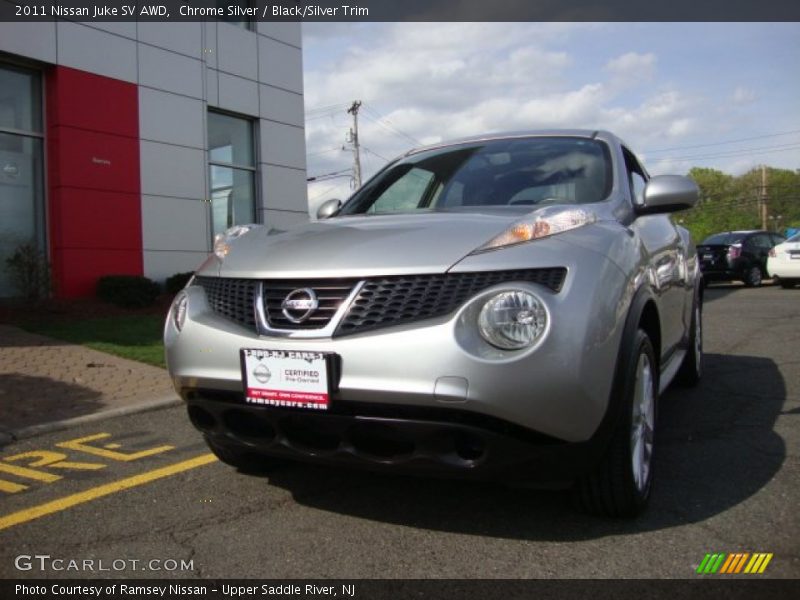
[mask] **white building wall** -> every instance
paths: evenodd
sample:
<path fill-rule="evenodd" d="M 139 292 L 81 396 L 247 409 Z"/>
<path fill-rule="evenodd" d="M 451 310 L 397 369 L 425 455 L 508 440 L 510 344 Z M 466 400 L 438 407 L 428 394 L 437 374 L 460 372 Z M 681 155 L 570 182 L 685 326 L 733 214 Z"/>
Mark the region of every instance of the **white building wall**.
<path fill-rule="evenodd" d="M 209 220 L 206 119 L 209 106 L 253 118 L 256 125 L 257 153 L 258 220 L 279 230 L 307 220 L 307 205 L 303 94 L 301 28 L 299 23 L 256 23 L 256 31 L 248 31 L 224 22 L 172 23 L 0 23 L 0 50 L 48 63 L 70 67 L 138 84 L 139 100 L 141 198 L 144 275 L 160 281 L 177 272 L 192 270 L 203 261 L 211 246 Z M 30 30 L 20 36 L 20 27 Z"/>

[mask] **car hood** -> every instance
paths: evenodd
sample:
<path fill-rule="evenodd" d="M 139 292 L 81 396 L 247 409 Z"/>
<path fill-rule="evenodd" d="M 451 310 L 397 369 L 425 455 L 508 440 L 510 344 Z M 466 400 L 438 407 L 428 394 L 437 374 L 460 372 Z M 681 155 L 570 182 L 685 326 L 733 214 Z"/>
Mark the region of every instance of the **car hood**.
<path fill-rule="evenodd" d="M 525 212 L 505 212 L 501 213 L 431 213 L 408 215 L 341 217 L 310 223 L 287 232 L 276 232 L 260 226 L 232 242 L 229 253 L 221 264 L 220 275 L 227 277 L 288 278 L 337 277 L 442 273 L 507 227 Z"/>

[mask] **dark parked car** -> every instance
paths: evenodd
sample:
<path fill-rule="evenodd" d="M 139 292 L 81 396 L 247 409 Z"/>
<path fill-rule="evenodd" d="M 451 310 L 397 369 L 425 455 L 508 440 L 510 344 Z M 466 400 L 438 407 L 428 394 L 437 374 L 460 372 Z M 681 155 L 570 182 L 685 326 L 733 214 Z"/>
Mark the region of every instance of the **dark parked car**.
<path fill-rule="evenodd" d="M 784 235 L 758 230 L 751 231 L 733 231 L 718 233 L 707 238 L 696 246 L 705 282 L 741 280 L 749 287 L 757 287 L 767 275 L 767 260 L 770 250 L 775 246 L 785 241 Z"/>

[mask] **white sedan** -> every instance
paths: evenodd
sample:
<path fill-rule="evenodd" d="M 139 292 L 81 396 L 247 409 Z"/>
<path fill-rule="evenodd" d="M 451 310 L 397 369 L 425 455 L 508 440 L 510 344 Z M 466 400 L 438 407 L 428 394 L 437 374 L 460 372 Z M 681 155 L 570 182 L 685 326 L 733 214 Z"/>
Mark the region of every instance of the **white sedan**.
<path fill-rule="evenodd" d="M 778 278 L 780 285 L 784 288 L 790 288 L 799 283 L 800 283 L 800 232 L 789 238 L 784 242 L 776 246 L 770 250 L 767 265 L 767 270 L 773 278 Z"/>

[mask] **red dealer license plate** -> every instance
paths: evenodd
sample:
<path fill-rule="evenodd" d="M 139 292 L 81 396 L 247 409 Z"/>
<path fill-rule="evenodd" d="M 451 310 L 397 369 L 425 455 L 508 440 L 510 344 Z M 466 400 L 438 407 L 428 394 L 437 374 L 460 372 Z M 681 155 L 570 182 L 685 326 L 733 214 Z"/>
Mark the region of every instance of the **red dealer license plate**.
<path fill-rule="evenodd" d="M 332 354 L 319 352 L 252 349 L 241 349 L 241 360 L 245 390 L 245 400 L 249 403 L 284 407 L 323 410 L 327 410 L 329 406 L 331 386 L 330 379 Z"/>

